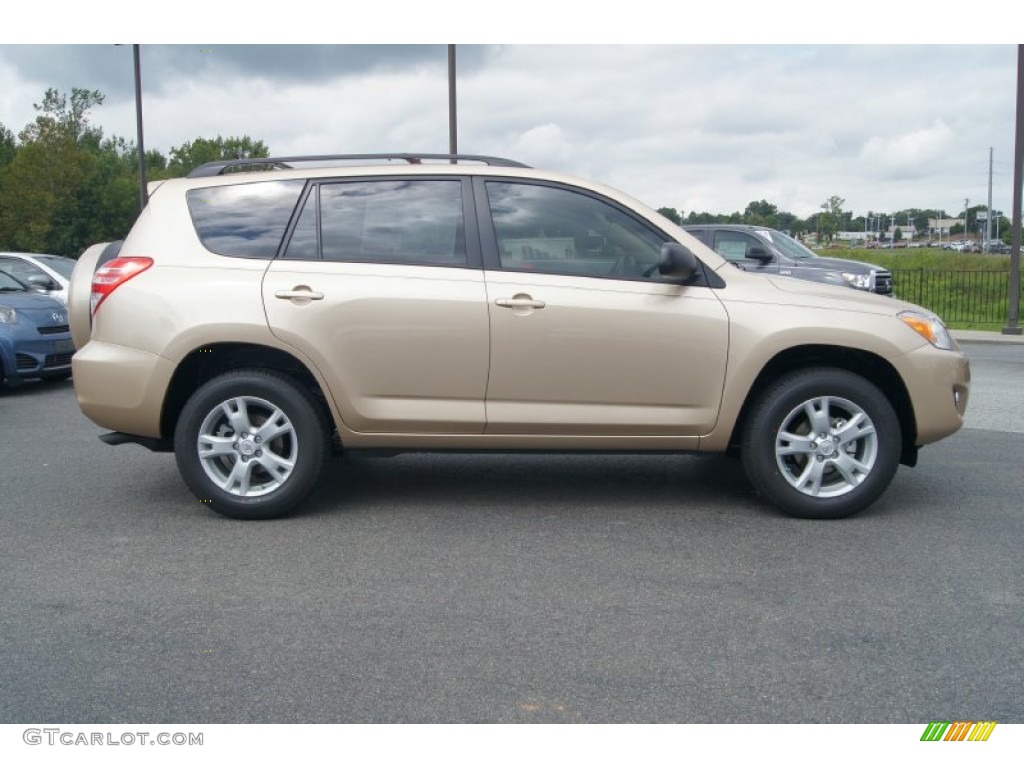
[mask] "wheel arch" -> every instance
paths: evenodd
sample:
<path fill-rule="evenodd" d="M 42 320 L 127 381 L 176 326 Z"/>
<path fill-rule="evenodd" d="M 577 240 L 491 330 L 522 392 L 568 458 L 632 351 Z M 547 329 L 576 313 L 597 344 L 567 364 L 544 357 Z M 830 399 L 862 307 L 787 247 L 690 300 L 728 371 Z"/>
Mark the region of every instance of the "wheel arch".
<path fill-rule="evenodd" d="M 802 345 L 780 351 L 765 364 L 747 393 L 731 433 L 728 451 L 738 455 L 742 436 L 753 406 L 768 387 L 783 375 L 802 369 L 821 367 L 833 367 L 861 376 L 876 386 L 889 401 L 899 420 L 902 438 L 901 463 L 913 466 L 916 461 L 916 443 L 917 431 L 915 414 L 908 390 L 898 371 L 884 358 L 866 350 L 830 345 Z"/>
<path fill-rule="evenodd" d="M 203 383 L 225 372 L 247 368 L 274 371 L 287 375 L 311 392 L 325 419 L 329 419 L 333 433 L 337 428 L 334 413 L 323 387 L 310 369 L 296 357 L 283 350 L 265 345 L 241 342 L 223 342 L 198 347 L 189 352 L 178 364 L 168 385 L 161 412 L 160 431 L 163 438 L 173 438 L 176 423 L 187 400 Z"/>

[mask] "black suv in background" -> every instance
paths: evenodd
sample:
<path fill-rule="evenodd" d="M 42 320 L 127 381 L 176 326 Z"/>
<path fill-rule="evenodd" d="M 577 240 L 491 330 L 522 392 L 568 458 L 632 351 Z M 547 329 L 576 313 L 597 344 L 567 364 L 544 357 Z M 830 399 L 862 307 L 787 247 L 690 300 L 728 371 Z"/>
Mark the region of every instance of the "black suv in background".
<path fill-rule="evenodd" d="M 722 256 L 745 270 L 757 273 L 782 275 L 817 282 L 850 287 L 884 295 L 892 295 L 892 274 L 879 266 L 856 261 L 820 256 L 786 234 L 772 228 L 744 225 L 687 225 L 682 228 L 699 239 Z"/>

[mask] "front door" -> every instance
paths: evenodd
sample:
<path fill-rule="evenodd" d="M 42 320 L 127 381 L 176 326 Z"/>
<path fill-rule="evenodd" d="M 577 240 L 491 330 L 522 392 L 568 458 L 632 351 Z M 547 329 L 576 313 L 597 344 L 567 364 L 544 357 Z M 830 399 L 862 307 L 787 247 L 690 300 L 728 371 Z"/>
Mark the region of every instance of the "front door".
<path fill-rule="evenodd" d="M 490 376 L 487 391 L 487 433 L 498 434 L 601 435 L 614 436 L 661 435 L 694 436 L 709 433 L 718 416 L 728 351 L 728 317 L 712 288 L 667 283 L 654 272 L 666 236 L 622 205 L 575 188 L 536 182 L 492 179 L 478 182 L 476 197 L 480 210 L 491 328 Z"/>

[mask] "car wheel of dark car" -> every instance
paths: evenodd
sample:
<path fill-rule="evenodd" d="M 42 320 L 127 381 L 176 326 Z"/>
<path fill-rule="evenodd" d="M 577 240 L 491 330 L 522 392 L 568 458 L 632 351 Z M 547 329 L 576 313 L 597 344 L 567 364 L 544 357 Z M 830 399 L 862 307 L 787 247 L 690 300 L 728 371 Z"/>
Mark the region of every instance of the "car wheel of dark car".
<path fill-rule="evenodd" d="M 821 368 L 798 371 L 778 379 L 759 397 L 752 410 L 742 442 L 742 455 L 745 469 L 756 490 L 789 515 L 802 518 L 831 519 L 847 517 L 867 507 L 887 489 L 898 467 L 902 442 L 899 421 L 889 401 L 872 383 L 848 370 Z"/>
<path fill-rule="evenodd" d="M 309 394 L 290 378 L 276 373 L 257 370 L 242 370 L 224 374 L 202 385 L 187 402 L 178 420 L 174 442 L 177 463 L 184 480 L 197 497 L 217 512 L 233 518 L 251 520 L 269 519 L 286 514 L 309 494 L 317 482 L 329 447 L 325 416 Z"/>

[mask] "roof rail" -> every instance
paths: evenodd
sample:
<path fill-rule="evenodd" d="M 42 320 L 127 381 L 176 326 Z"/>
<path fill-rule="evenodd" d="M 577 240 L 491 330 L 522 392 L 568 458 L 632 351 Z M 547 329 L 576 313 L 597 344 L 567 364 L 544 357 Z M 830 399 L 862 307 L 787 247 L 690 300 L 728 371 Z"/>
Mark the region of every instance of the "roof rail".
<path fill-rule="evenodd" d="M 269 165 L 284 169 L 292 168 L 291 163 L 296 162 L 349 161 L 376 160 L 400 160 L 412 164 L 419 164 L 424 160 L 432 160 L 449 161 L 454 164 L 460 161 L 472 161 L 492 166 L 530 168 L 523 163 L 503 158 L 479 155 L 453 154 L 392 153 L 388 154 L 311 155 L 268 158 L 248 158 L 220 160 L 201 165 L 195 168 L 188 174 L 188 178 L 207 177 L 222 175 L 227 169 L 258 165 L 264 166 Z"/>

